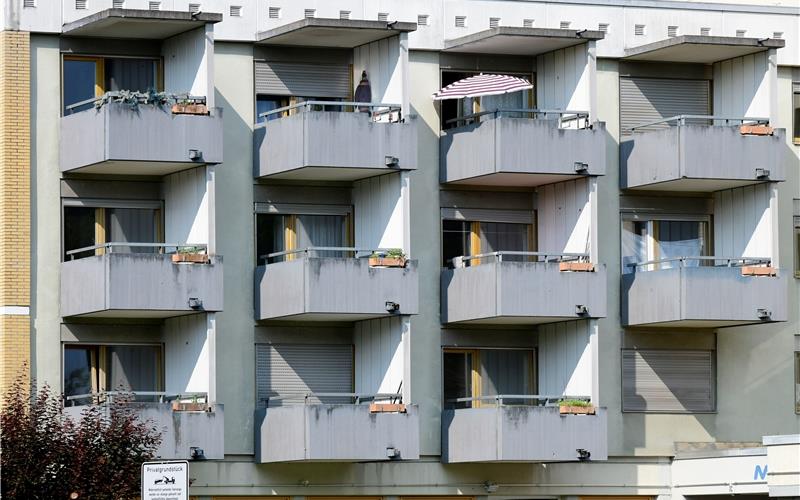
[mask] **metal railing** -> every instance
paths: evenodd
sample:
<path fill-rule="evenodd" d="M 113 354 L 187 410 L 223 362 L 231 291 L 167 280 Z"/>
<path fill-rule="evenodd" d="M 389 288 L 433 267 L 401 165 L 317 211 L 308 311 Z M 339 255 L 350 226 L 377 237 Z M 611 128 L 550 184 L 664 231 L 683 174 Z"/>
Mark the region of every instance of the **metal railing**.
<path fill-rule="evenodd" d="M 330 403 L 333 404 L 347 404 L 358 405 L 371 402 L 380 401 L 389 401 L 392 403 L 402 403 L 402 393 L 352 393 L 325 392 L 321 393 L 300 393 L 278 394 L 258 400 L 268 406 L 271 401 L 302 401 L 304 405 L 315 404 L 328 404 L 321 401 L 324 399 L 349 399 L 351 403 Z"/>
<path fill-rule="evenodd" d="M 83 100 L 66 106 L 64 108 L 68 115 L 91 108 L 82 109 L 76 111 L 76 109 L 109 98 L 114 98 L 122 96 L 124 92 L 116 91 L 108 91 L 102 95 Z M 181 94 L 167 94 L 166 98 L 168 102 L 189 101 L 193 103 L 206 104 L 207 100 L 206 96 L 193 96 L 187 93 Z M 139 104 L 148 104 L 147 93 L 143 92 L 135 94 Z"/>
<path fill-rule="evenodd" d="M 709 115 L 677 115 L 634 126 L 629 129 L 632 131 L 648 127 L 663 126 L 657 128 L 663 128 L 671 126 L 681 126 L 689 124 L 694 124 L 712 126 L 731 126 L 748 124 L 759 125 L 765 125 L 769 124 L 769 118 L 751 117 L 733 117 Z"/>
<path fill-rule="evenodd" d="M 471 122 L 479 122 L 481 117 L 490 115 L 494 118 L 502 116 L 522 115 L 527 118 L 536 119 L 552 120 L 558 122 L 559 128 L 567 128 L 584 129 L 592 127 L 589 121 L 589 113 L 585 111 L 555 110 L 527 108 L 508 108 L 506 109 L 497 109 L 478 112 L 447 120 L 445 124 L 464 122 L 465 125 Z M 563 126 L 568 123 L 570 126 Z"/>
<path fill-rule="evenodd" d="M 283 116 L 288 115 L 292 110 L 307 111 L 328 111 L 328 107 L 337 107 L 341 111 L 347 111 L 340 108 L 354 108 L 351 111 L 358 112 L 364 110 L 368 110 L 373 121 L 379 121 L 383 116 L 387 115 L 386 122 L 397 122 L 402 121 L 401 105 L 397 104 L 381 103 L 370 103 L 347 101 L 325 101 L 311 100 L 297 103 L 261 113 L 257 116 L 260 118 L 267 118 L 274 115 Z"/>
<path fill-rule="evenodd" d="M 533 262 L 552 263 L 576 261 L 587 261 L 590 257 L 588 253 L 539 252 L 519 251 L 495 251 L 473 255 L 456 257 L 450 260 L 454 267 L 463 267 L 473 260 L 478 260 L 486 258 L 493 258 L 498 262 L 503 262 L 503 256 L 523 257 L 525 262 Z"/>
<path fill-rule="evenodd" d="M 93 251 L 101 250 L 108 253 L 113 253 L 113 248 L 118 247 L 145 248 L 153 248 L 159 250 L 155 253 L 174 253 L 165 251 L 168 249 L 175 248 L 175 254 L 181 249 L 200 249 L 204 252 L 207 252 L 207 244 L 185 244 L 163 243 L 120 242 L 108 242 L 66 251 L 66 255 L 70 257 L 70 260 L 74 260 L 77 254 Z"/>
<path fill-rule="evenodd" d="M 500 395 L 467 397 L 448 399 L 444 402 L 453 404 L 462 403 L 470 403 L 477 402 L 482 403 L 486 401 L 494 402 L 498 406 L 503 406 L 505 400 L 529 401 L 533 402 L 525 406 L 556 406 L 562 401 L 575 400 L 588 402 L 592 401 L 590 396 L 547 395 L 518 395 L 498 394 Z"/>
<path fill-rule="evenodd" d="M 64 397 L 65 405 L 76 406 L 76 402 L 87 399 L 91 402 L 82 405 L 106 405 L 112 404 L 115 398 L 121 398 L 123 402 L 137 402 L 136 396 L 155 399 L 155 401 L 149 399 L 145 401 L 137 401 L 140 402 L 149 402 L 166 403 L 174 400 L 208 403 L 208 396 L 206 392 L 170 393 L 162 391 L 103 391 L 101 392 L 90 393 L 68 396 Z M 83 406 L 79 403 L 77 406 Z"/>
<path fill-rule="evenodd" d="M 698 262 L 698 265 L 706 265 L 716 267 L 739 267 L 752 265 L 755 266 L 768 266 L 771 262 L 771 258 L 761 257 L 728 257 L 706 256 L 682 256 L 677 257 L 653 260 L 635 263 L 628 263 L 627 266 L 637 269 L 641 267 L 659 266 L 665 264 L 677 263 L 677 267 L 686 267 L 688 262 Z M 716 262 L 722 262 L 722 265 L 717 265 Z"/>
<path fill-rule="evenodd" d="M 270 259 L 274 259 L 278 257 L 295 256 L 301 253 L 300 258 L 310 257 L 312 253 L 338 252 L 352 254 L 352 258 L 363 258 L 373 256 L 385 257 L 394 249 L 367 249 L 352 247 L 306 247 L 306 248 L 281 251 L 258 256 L 258 260 L 265 260 L 268 264 Z"/>

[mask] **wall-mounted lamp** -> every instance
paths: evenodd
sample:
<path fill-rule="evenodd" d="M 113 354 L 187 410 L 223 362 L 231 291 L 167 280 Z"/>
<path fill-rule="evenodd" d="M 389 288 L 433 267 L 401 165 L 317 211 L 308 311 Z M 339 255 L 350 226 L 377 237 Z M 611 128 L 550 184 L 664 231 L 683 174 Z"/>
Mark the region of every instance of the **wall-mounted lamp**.
<path fill-rule="evenodd" d="M 757 315 L 759 319 L 763 321 L 767 321 L 771 320 L 771 316 L 772 314 L 770 310 L 763 308 L 758 308 L 757 311 Z"/>
<path fill-rule="evenodd" d="M 190 149 L 188 155 L 189 159 L 193 161 L 197 161 L 201 160 L 203 156 L 202 151 L 195 149 Z"/>
<path fill-rule="evenodd" d="M 188 305 L 191 309 L 195 310 L 199 310 L 203 308 L 203 303 L 202 299 L 194 297 L 189 297 L 188 300 Z"/>
<path fill-rule="evenodd" d="M 386 454 L 387 458 L 391 459 L 395 459 L 400 457 L 400 452 L 401 451 L 396 448 L 392 447 L 387 447 L 386 450 Z"/>
<path fill-rule="evenodd" d="M 386 301 L 385 303 L 385 307 L 386 311 L 390 313 L 394 313 L 398 312 L 400 307 L 399 303 L 398 303 L 391 301 Z"/>
<path fill-rule="evenodd" d="M 399 163 L 399 158 L 391 155 L 386 155 L 385 158 L 385 166 L 394 168 L 398 167 Z"/>
<path fill-rule="evenodd" d="M 492 481 L 485 481 L 484 484 L 484 488 L 487 493 L 496 493 L 499 487 L 498 484 Z"/>
<path fill-rule="evenodd" d="M 591 456 L 591 454 L 588 450 L 584 449 L 576 449 L 577 456 L 578 460 L 583 461 L 589 460 Z"/>
<path fill-rule="evenodd" d="M 203 449 L 198 447 L 190 447 L 190 459 L 193 460 L 206 460 Z"/>
<path fill-rule="evenodd" d="M 576 315 L 583 316 L 588 314 L 588 310 L 587 306 L 581 304 L 577 304 L 575 307 L 575 311 Z"/>
<path fill-rule="evenodd" d="M 581 162 L 577 161 L 575 162 L 574 163 L 574 171 L 577 173 L 584 173 L 588 172 L 589 165 L 585 162 Z"/>
<path fill-rule="evenodd" d="M 756 168 L 755 171 L 755 175 L 757 179 L 764 179 L 769 178 L 770 174 L 770 170 L 769 169 L 761 168 Z"/>

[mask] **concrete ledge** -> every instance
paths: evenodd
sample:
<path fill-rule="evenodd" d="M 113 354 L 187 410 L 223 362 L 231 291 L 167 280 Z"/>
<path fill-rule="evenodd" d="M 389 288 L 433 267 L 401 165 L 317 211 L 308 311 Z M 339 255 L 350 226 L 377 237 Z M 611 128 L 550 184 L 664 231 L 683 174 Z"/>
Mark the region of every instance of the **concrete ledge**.
<path fill-rule="evenodd" d="M 151 39 L 162 40 L 205 25 L 221 22 L 223 17 L 220 13 L 201 12 L 196 14 L 186 11 L 171 11 L 136 9 L 110 8 L 63 25 L 62 34 L 68 36 L 119 38 Z"/>

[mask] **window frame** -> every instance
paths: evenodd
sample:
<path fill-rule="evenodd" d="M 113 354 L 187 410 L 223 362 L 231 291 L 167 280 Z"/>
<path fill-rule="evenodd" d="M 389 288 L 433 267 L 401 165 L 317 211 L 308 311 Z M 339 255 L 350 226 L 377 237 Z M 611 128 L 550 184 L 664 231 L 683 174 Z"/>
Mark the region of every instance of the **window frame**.
<path fill-rule="evenodd" d="M 538 390 L 538 349 L 535 347 L 442 347 L 442 394 L 444 398 L 446 384 L 444 370 L 444 356 L 447 354 L 470 354 L 472 357 L 472 365 L 470 366 L 471 382 L 471 397 L 476 398 L 481 397 L 483 388 L 481 370 L 481 351 L 499 350 L 516 351 L 523 351 L 527 353 L 529 358 L 529 365 L 528 382 L 534 391 L 534 396 Z M 470 406 L 463 409 L 495 407 L 495 404 L 476 399 L 471 402 Z M 442 400 L 443 406 L 447 409 L 459 409 L 457 408 L 448 408 L 448 401 Z"/>
<path fill-rule="evenodd" d="M 107 348 L 116 346 L 131 347 L 157 347 L 157 358 L 156 362 L 157 372 L 157 387 L 156 392 L 161 392 L 165 390 L 165 373 L 166 369 L 165 360 L 165 348 L 164 343 L 150 342 L 82 342 L 62 342 L 61 353 L 61 377 L 62 393 L 64 390 L 66 359 L 66 352 L 68 347 L 77 347 L 92 348 L 96 349 L 95 365 L 91 367 L 91 377 L 96 378 L 98 395 L 108 390 L 106 386 L 106 380 L 108 369 L 108 359 Z"/>
<path fill-rule="evenodd" d="M 651 248 L 656 248 L 655 242 L 660 241 L 656 235 L 660 233 L 655 223 L 662 221 L 671 222 L 701 222 L 706 224 L 705 244 L 703 251 L 704 256 L 714 256 L 714 236 L 713 215 L 709 214 L 674 214 L 648 213 L 636 212 L 634 213 L 622 213 L 620 219 L 620 255 L 621 273 L 626 275 L 626 268 L 623 241 L 625 234 L 625 223 L 630 222 L 634 223 L 639 222 L 647 223 L 647 245 L 648 257 L 645 261 L 658 260 L 658 256 L 654 255 L 650 256 Z M 653 266 L 646 266 L 649 268 Z"/>
<path fill-rule="evenodd" d="M 538 250 L 538 210 L 498 210 L 464 209 L 442 208 L 440 222 L 440 251 L 442 268 L 452 268 L 451 264 L 445 261 L 444 250 L 444 222 L 449 220 L 469 224 L 468 254 L 463 256 L 477 255 L 482 253 L 481 242 L 481 224 L 490 223 L 517 224 L 526 226 L 527 236 L 527 245 L 532 253 Z M 470 259 L 470 266 L 480 265 L 482 259 Z M 506 212 L 505 217 L 501 212 Z"/>
<path fill-rule="evenodd" d="M 800 146 L 800 81 L 792 81 L 792 95 L 791 102 L 792 114 L 792 129 L 791 133 L 792 137 L 792 143 L 797 146 Z"/>

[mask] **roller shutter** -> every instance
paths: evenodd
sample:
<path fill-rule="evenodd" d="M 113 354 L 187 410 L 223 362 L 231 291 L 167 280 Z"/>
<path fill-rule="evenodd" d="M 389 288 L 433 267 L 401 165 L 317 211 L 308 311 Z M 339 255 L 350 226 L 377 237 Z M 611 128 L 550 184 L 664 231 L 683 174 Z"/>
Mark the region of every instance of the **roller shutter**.
<path fill-rule="evenodd" d="M 622 354 L 623 411 L 640 412 L 668 412 L 677 413 L 712 412 L 715 408 L 715 364 L 713 351 L 689 350 L 626 350 Z"/>
<path fill-rule="evenodd" d="M 710 92 L 710 81 L 704 80 L 620 77 L 620 128 L 623 135 L 629 135 L 631 127 L 677 115 L 711 115 Z"/>
<path fill-rule="evenodd" d="M 257 401 L 261 406 L 269 396 L 313 393 L 350 393 L 353 389 L 353 345 L 256 344 Z M 350 403 L 350 398 L 323 398 L 311 398 L 310 402 L 337 403 Z M 303 398 L 293 398 L 278 404 L 303 403 Z"/>
<path fill-rule="evenodd" d="M 348 65 L 271 62 L 257 61 L 255 65 L 255 86 L 256 94 L 324 98 L 335 98 L 350 99 L 352 92 L 351 88 L 350 69 Z"/>

